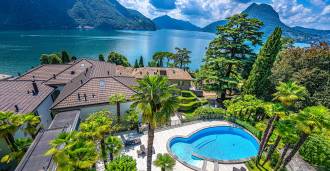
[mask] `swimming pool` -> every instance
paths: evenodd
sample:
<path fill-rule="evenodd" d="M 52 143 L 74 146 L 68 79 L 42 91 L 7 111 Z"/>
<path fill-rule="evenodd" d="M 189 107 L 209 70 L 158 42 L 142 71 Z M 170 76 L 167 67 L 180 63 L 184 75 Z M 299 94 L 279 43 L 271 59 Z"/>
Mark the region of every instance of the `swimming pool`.
<path fill-rule="evenodd" d="M 187 137 L 174 137 L 168 141 L 168 149 L 171 154 L 176 158 L 183 163 L 186 163 L 194 167 L 198 167 L 200 168 L 204 159 L 211 161 L 217 161 L 220 163 L 237 163 L 245 161 L 257 155 L 259 146 L 258 140 L 251 134 L 242 128 L 235 126 L 218 126 L 214 127 L 210 127 L 202 129 L 192 134 Z"/>

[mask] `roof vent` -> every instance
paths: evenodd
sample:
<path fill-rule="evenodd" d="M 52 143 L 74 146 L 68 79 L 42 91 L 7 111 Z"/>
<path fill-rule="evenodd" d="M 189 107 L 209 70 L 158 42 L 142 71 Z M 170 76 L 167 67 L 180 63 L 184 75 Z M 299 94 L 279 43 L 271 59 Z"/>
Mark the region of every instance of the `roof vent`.
<path fill-rule="evenodd" d="M 33 95 L 37 95 L 39 92 L 39 91 L 38 87 L 35 81 L 33 79 L 32 83 L 33 89 Z"/>
<path fill-rule="evenodd" d="M 84 96 L 85 101 L 87 101 L 87 95 L 85 93 Z"/>
<path fill-rule="evenodd" d="M 75 74 L 75 71 L 71 71 L 70 74 L 73 75 Z"/>
<path fill-rule="evenodd" d="M 83 84 L 83 80 L 80 80 L 81 84 Z"/>
<path fill-rule="evenodd" d="M 16 74 L 19 76 L 21 76 L 21 73 L 19 72 Z"/>
<path fill-rule="evenodd" d="M 165 76 L 167 75 L 166 70 L 161 70 L 160 73 L 160 75 Z"/>
<path fill-rule="evenodd" d="M 56 79 L 56 74 L 53 74 L 53 78 Z"/>
<path fill-rule="evenodd" d="M 110 75 L 110 71 L 107 71 L 107 74 Z"/>
<path fill-rule="evenodd" d="M 19 110 L 18 105 L 15 105 L 15 112 L 19 112 Z"/>

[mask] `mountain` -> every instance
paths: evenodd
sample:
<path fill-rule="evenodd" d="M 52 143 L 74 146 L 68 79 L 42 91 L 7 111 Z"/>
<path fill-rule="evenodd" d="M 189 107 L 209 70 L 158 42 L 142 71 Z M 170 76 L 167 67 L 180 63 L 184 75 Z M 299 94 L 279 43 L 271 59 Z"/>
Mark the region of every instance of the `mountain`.
<path fill-rule="evenodd" d="M 217 27 L 217 26 L 224 25 L 228 22 L 225 20 L 219 20 L 221 21 L 217 21 L 212 23 L 208 25 L 203 28 L 202 27 L 202 31 L 207 32 L 214 32 L 214 34 L 217 30 L 216 31 Z"/>
<path fill-rule="evenodd" d="M 163 16 L 158 17 L 152 20 L 155 24 L 157 29 L 166 29 L 183 30 L 195 31 L 199 31 L 202 29 L 198 27 L 187 21 L 180 20 L 169 17 L 171 16 L 165 15 Z"/>
<path fill-rule="evenodd" d="M 91 28 L 114 29 L 150 30 L 155 30 L 155 26 L 151 20 L 147 18 L 137 11 L 125 8 L 120 3 L 115 0 L 0 0 L 0 29 L 70 29 L 80 27 Z"/>
<path fill-rule="evenodd" d="M 265 33 L 264 36 L 268 37 L 276 27 L 281 27 L 284 36 L 293 38 L 294 39 L 298 42 L 302 42 L 309 43 L 319 41 L 329 41 L 330 37 L 330 31 L 319 30 L 313 29 L 309 29 L 301 27 L 290 27 L 284 24 L 280 19 L 279 15 L 270 5 L 266 4 L 259 4 L 253 3 L 246 9 L 241 13 L 246 13 L 251 18 L 256 18 L 260 20 L 264 23 L 264 25 L 261 30 Z M 212 23 L 204 28 L 203 27 L 203 31 L 214 32 L 215 32 L 217 26 L 226 24 L 225 20 L 221 20 L 216 22 Z"/>

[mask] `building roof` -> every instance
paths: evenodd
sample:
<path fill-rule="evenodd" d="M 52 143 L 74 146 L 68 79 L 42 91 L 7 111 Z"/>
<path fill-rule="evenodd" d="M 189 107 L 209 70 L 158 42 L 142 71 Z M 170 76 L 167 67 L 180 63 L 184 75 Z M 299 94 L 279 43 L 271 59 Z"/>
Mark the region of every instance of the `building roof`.
<path fill-rule="evenodd" d="M 16 80 L 34 80 L 45 81 L 51 79 L 53 76 L 58 74 L 64 70 L 71 66 L 72 65 L 62 64 L 51 64 L 47 65 L 42 65 L 33 69 L 32 69 L 23 75 L 17 78 Z"/>
<path fill-rule="evenodd" d="M 150 67 L 142 67 L 144 68 L 139 68 L 133 69 L 132 74 L 133 77 L 140 79 L 147 75 L 160 75 L 167 76 L 169 80 L 192 80 L 192 78 L 190 74 L 186 71 L 182 69 L 178 68 L 168 68 Z"/>
<path fill-rule="evenodd" d="M 27 113 L 34 112 L 34 111 L 43 101 L 43 100 L 53 92 L 54 88 L 45 85 L 40 81 L 36 81 L 37 89 L 38 87 L 39 93 L 35 95 L 34 96 L 33 91 L 34 89 L 32 85 L 32 81 L 24 81 L 12 80 L 10 81 L 0 81 L 0 111 L 10 111 L 18 113 Z M 17 112 L 15 105 L 16 107 L 17 105 L 18 111 Z"/>
<path fill-rule="evenodd" d="M 73 79 L 78 76 L 82 73 L 86 71 L 86 69 L 92 66 L 92 64 L 89 60 L 81 59 L 83 60 L 79 60 L 71 64 L 72 65 L 61 72 L 57 74 L 56 75 L 54 78 L 52 78 L 45 82 L 45 84 L 52 85 L 64 85 L 71 81 Z"/>
<path fill-rule="evenodd" d="M 65 132 L 70 132 L 76 128 L 79 119 L 80 111 L 71 111 L 67 112 L 58 113 L 55 117 L 50 126 L 48 130 L 43 130 L 40 132 L 38 134 L 20 162 L 18 166 L 16 167 L 15 171 L 40 171 L 53 170 L 48 168 L 54 167 L 52 159 L 52 156 L 45 156 L 45 154 L 51 147 L 49 144 L 49 142 L 57 137 L 60 133 Z"/>
<path fill-rule="evenodd" d="M 75 107 L 88 105 L 101 104 L 108 103 L 109 96 L 119 93 L 124 94 L 128 100 L 135 93 L 130 86 L 136 85 L 136 79 L 133 77 L 123 76 L 123 74 L 118 74 L 116 71 L 116 65 L 109 63 L 94 61 L 90 60 L 91 66 L 82 73 L 75 78 L 70 81 L 64 86 L 63 90 L 59 96 L 55 101 L 51 109 L 58 109 Z"/>

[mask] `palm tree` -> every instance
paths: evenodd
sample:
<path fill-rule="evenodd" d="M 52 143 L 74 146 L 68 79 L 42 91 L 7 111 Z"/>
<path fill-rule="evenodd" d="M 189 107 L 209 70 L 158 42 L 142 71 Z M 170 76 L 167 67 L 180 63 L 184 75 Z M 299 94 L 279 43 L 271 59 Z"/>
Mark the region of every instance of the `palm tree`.
<path fill-rule="evenodd" d="M 113 136 L 109 136 L 105 141 L 106 149 L 108 150 L 110 157 L 110 161 L 112 161 L 114 157 L 114 155 L 116 155 L 120 152 L 123 147 L 123 144 L 120 138 Z"/>
<path fill-rule="evenodd" d="M 260 145 L 256 162 L 256 164 L 258 164 L 261 158 L 263 152 L 272 134 L 275 127 L 275 123 L 282 117 L 285 115 L 285 111 L 282 105 L 278 103 L 274 103 L 276 104 L 270 104 L 270 110 L 266 113 L 272 117 L 268 120 L 268 122 L 267 126 L 262 137 L 262 140 Z"/>
<path fill-rule="evenodd" d="M 31 114 L 24 115 L 24 119 L 26 123 L 27 123 L 25 128 L 25 132 L 31 135 L 32 139 L 34 139 L 36 135 L 35 135 L 37 131 L 36 126 L 37 128 L 37 126 L 40 122 L 40 117 L 33 114 L 33 113 L 29 113 Z"/>
<path fill-rule="evenodd" d="M 3 156 L 1 159 L 1 163 L 10 163 L 10 162 L 15 160 L 20 161 L 23 157 L 25 153 L 28 149 L 32 142 L 32 139 L 28 138 L 20 138 L 15 140 L 15 144 L 17 148 L 17 151 L 13 151 L 8 154 Z"/>
<path fill-rule="evenodd" d="M 146 76 L 141 80 L 138 81 L 138 86 L 134 87 L 136 94 L 132 97 L 134 102 L 133 105 L 142 112 L 143 122 L 148 124 L 148 136 L 147 159 L 147 171 L 151 171 L 152 161 L 152 154 L 154 135 L 154 131 L 157 126 L 167 122 L 173 112 L 177 109 L 178 105 L 178 101 L 176 95 L 178 91 L 175 85 L 171 85 L 166 77 L 159 76 L 153 75 L 155 76 Z"/>
<path fill-rule="evenodd" d="M 117 122 L 120 123 L 120 103 L 122 103 L 126 102 L 126 96 L 122 94 L 115 94 L 109 97 L 109 103 L 112 105 L 116 105 L 117 107 Z"/>
<path fill-rule="evenodd" d="M 268 142 L 273 132 L 275 123 L 279 120 L 281 116 L 284 116 L 288 109 L 289 108 L 293 106 L 296 101 L 300 100 L 304 100 L 306 95 L 307 95 L 307 91 L 305 87 L 297 85 L 295 82 L 290 81 L 285 83 L 281 82 L 280 83 L 276 88 L 277 92 L 273 94 L 274 98 L 275 99 L 272 100 L 281 102 L 281 104 L 274 104 L 270 113 L 273 116 L 269 119 L 268 124 L 266 129 L 264 132 L 260 147 L 259 148 L 256 164 L 260 161 L 262 154 L 262 153 Z"/>
<path fill-rule="evenodd" d="M 274 98 L 273 100 L 275 100 L 280 101 L 283 105 L 287 107 L 291 107 L 294 106 L 294 103 L 299 100 L 304 100 L 307 94 L 307 91 L 305 87 L 299 85 L 294 82 L 290 81 L 285 83 L 281 82 L 279 84 L 276 88 L 277 92 L 273 94 Z"/>
<path fill-rule="evenodd" d="M 282 140 L 285 145 L 285 147 L 284 147 L 281 155 L 277 162 L 276 166 L 275 166 L 274 170 L 278 170 L 282 163 L 289 149 L 294 142 L 298 139 L 297 134 L 295 127 L 295 124 L 294 119 L 293 121 L 291 117 L 285 117 L 277 123 L 276 132 L 277 130 L 278 135 L 277 139 L 278 139 Z M 264 163 L 266 163 L 268 158 L 268 161 L 276 148 L 276 146 L 274 146 L 272 152 L 270 149 L 269 152 Z"/>
<path fill-rule="evenodd" d="M 170 170 L 172 170 L 175 165 L 176 161 L 168 154 L 158 154 L 156 160 L 154 161 L 154 165 L 161 168 L 161 171 Z"/>
<path fill-rule="evenodd" d="M 18 128 L 24 124 L 23 118 L 22 120 L 19 116 L 20 115 L 16 115 L 12 112 L 0 112 L 0 136 L 4 138 L 7 143 L 12 151 L 17 151 L 17 146 L 16 146 L 14 138 L 12 134 L 15 133 Z"/>
<path fill-rule="evenodd" d="M 50 142 L 51 148 L 45 155 L 52 155 L 54 160 L 57 164 L 57 171 L 78 170 L 89 169 L 94 166 L 99 157 L 97 152 L 95 143 L 93 141 L 79 137 L 75 131 L 71 133 L 62 133 L 58 135 L 58 137 Z"/>
<path fill-rule="evenodd" d="M 84 122 L 80 124 L 80 130 L 79 134 L 80 136 L 88 139 L 96 143 L 97 149 L 97 150 L 101 150 L 103 159 L 105 160 L 106 158 L 105 145 L 105 137 L 111 132 L 112 128 L 112 121 L 110 112 L 104 111 L 100 111 L 90 115 Z M 97 162 L 97 166 L 103 169 L 104 165 L 104 161 L 100 160 Z"/>
<path fill-rule="evenodd" d="M 323 106 L 311 106 L 313 107 L 308 107 L 299 112 L 300 113 L 294 116 L 295 121 L 297 121 L 296 127 L 299 131 L 300 132 L 300 136 L 298 141 L 295 145 L 292 150 L 286 158 L 283 163 L 283 169 L 290 162 L 293 156 L 297 153 L 300 148 L 311 134 L 321 132 L 323 128 L 328 129 L 330 126 L 330 110 Z"/>

